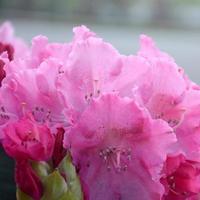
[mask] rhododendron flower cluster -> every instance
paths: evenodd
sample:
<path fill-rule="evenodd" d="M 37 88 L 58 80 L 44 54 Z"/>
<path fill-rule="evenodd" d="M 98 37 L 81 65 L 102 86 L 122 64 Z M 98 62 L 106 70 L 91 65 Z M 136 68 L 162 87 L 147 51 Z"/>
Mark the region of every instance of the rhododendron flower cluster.
<path fill-rule="evenodd" d="M 9 23 L 4 23 L 0 29 L 0 142 L 6 153 L 16 161 L 15 174 L 15 179 L 17 187 L 17 199 L 50 200 L 170 200 L 198 200 L 200 196 L 200 87 L 189 79 L 182 68 L 177 65 L 172 57 L 158 49 L 152 39 L 144 34 L 140 36 L 140 48 L 136 55 L 125 56 L 120 54 L 111 44 L 105 42 L 84 26 L 73 28 L 74 36 L 70 43 L 50 43 L 46 36 L 37 36 L 33 38 L 31 48 L 15 36 L 12 27 Z"/>

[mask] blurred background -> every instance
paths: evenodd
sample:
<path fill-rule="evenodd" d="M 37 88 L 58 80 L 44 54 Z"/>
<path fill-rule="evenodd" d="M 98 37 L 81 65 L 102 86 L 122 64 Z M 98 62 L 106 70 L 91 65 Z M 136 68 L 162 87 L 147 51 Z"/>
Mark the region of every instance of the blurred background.
<path fill-rule="evenodd" d="M 16 33 L 29 42 L 33 36 L 40 34 L 47 35 L 51 41 L 69 41 L 72 36 L 72 27 L 77 25 L 84 24 L 97 33 L 101 37 L 110 42 L 123 54 L 128 54 L 135 53 L 138 48 L 138 40 L 139 34 L 144 33 L 149 35 L 154 38 L 158 45 L 162 50 L 166 51 L 174 57 L 179 65 L 184 67 L 186 71 L 193 80 L 200 83 L 199 73 L 200 57 L 200 0 L 55 0 L 0 0 L 0 22 L 8 19 L 12 21 L 16 29 Z"/>
<path fill-rule="evenodd" d="M 139 46 L 138 37 L 143 33 L 153 37 L 160 49 L 167 52 L 173 56 L 178 64 L 184 68 L 186 72 L 193 81 L 200 83 L 200 0 L 55 0 L 0 0 L 0 23 L 6 20 L 10 20 L 14 25 L 17 35 L 23 38 L 29 43 L 34 36 L 40 34 L 48 36 L 50 41 L 62 42 L 63 41 L 70 41 L 72 37 L 72 27 L 79 25 L 84 24 L 94 31 L 105 40 L 113 44 L 121 53 L 126 55 L 136 53 Z M 11 200 L 15 199 L 15 188 L 13 182 L 13 162 L 6 158 L 1 149 L 0 154 L 0 200 Z"/>

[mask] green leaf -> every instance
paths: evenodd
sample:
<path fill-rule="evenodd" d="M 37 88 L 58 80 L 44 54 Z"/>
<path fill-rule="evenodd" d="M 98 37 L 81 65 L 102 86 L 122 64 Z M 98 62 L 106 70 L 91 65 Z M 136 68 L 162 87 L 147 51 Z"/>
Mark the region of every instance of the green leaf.
<path fill-rule="evenodd" d="M 17 200 L 33 200 L 33 199 L 23 192 L 18 188 L 17 187 L 16 196 Z"/>
<path fill-rule="evenodd" d="M 41 200 L 61 200 L 63 199 L 68 200 L 67 197 L 68 188 L 64 178 L 63 178 L 57 170 L 55 170 L 55 171 L 45 178 L 44 183 L 44 194 Z"/>
<path fill-rule="evenodd" d="M 50 166 L 45 162 L 38 162 L 32 161 L 31 164 L 33 169 L 43 182 L 45 178 L 49 175 L 50 171 Z"/>
<path fill-rule="evenodd" d="M 67 182 L 69 189 L 70 192 L 69 197 L 71 194 L 71 198 L 74 200 L 83 200 L 83 196 L 80 181 L 78 175 L 77 175 L 75 167 L 73 166 L 71 157 L 69 153 L 65 156 L 65 157 L 60 164 L 58 168 L 60 172 L 66 176 Z"/>
<path fill-rule="evenodd" d="M 77 198 L 75 194 L 73 194 L 69 189 L 66 195 L 66 199 L 61 199 L 64 200 L 77 200 Z"/>

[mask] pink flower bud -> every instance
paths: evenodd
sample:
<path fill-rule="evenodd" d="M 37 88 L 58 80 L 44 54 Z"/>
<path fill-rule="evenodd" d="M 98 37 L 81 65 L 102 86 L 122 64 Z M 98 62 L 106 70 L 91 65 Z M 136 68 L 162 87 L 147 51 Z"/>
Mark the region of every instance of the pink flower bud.
<path fill-rule="evenodd" d="M 54 138 L 47 126 L 43 125 L 38 125 L 32 118 L 28 117 L 25 117 L 20 120 L 16 122 L 12 123 L 10 123 L 6 126 L 4 130 L 5 134 L 5 139 L 4 137 L 3 144 L 4 148 L 8 155 L 9 155 L 15 159 L 30 159 L 40 161 L 44 160 L 48 160 L 51 156 L 53 151 L 54 143 Z"/>
<path fill-rule="evenodd" d="M 164 200 L 170 200 L 189 199 L 196 196 L 200 191 L 200 163 L 195 161 L 187 160 L 186 159 L 183 155 L 178 155 L 180 156 L 172 157 L 168 157 L 166 163 L 165 167 L 165 171 L 166 177 L 161 179 L 161 181 L 165 187 L 166 192 L 165 193 Z"/>

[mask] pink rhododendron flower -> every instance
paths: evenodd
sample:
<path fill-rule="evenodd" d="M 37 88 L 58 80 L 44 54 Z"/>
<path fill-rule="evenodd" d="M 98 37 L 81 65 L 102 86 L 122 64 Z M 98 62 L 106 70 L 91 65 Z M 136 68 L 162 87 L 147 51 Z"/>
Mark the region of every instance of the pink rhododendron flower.
<path fill-rule="evenodd" d="M 35 172 L 32 168 L 30 163 L 26 160 L 19 160 L 21 161 L 17 161 L 15 171 L 15 180 L 19 189 L 23 192 L 31 197 L 35 200 L 40 200 L 41 196 L 42 198 L 43 188 L 42 183 L 41 181 Z"/>
<path fill-rule="evenodd" d="M 122 56 L 112 47 L 98 38 L 96 38 L 94 34 L 84 27 L 79 27 L 74 30 L 75 33 L 73 46 L 68 58 L 64 75 L 58 80 L 58 87 L 65 99 L 68 110 L 67 115 L 72 116 L 72 119 L 76 119 L 85 108 L 90 100 L 99 96 L 101 93 L 114 91 L 120 94 L 120 96 L 128 96 L 132 98 L 137 98 L 140 103 L 147 108 L 148 108 L 153 118 L 161 118 L 168 122 L 173 127 L 177 126 L 182 119 L 185 110 L 184 106 L 179 106 L 179 102 L 183 101 L 187 86 L 186 82 L 180 67 L 178 67 L 172 58 L 158 49 L 150 38 L 146 36 L 141 36 L 141 50 L 139 51 L 137 56 Z M 85 57 L 85 53 L 90 56 Z M 101 55 L 101 59 L 99 59 L 99 55 Z M 170 74 L 170 76 L 166 76 L 166 74 Z"/>
<path fill-rule="evenodd" d="M 51 156 L 53 152 L 54 142 L 54 137 L 48 128 L 44 125 L 39 125 L 33 120 L 31 116 L 27 116 L 18 121 L 13 123 L 9 123 L 4 129 L 5 136 L 3 142 L 3 146 L 7 154 L 15 159 L 19 160 L 22 159 L 30 159 L 38 161 L 44 160 L 48 160 Z"/>
<path fill-rule="evenodd" d="M 170 126 L 174 127 L 178 125 L 182 119 L 185 110 L 183 106 L 179 106 L 179 102 L 183 101 L 187 86 L 185 80 L 183 76 L 179 71 L 180 68 L 176 65 L 172 58 L 166 54 L 158 50 L 152 40 L 148 37 L 143 35 L 141 38 L 141 48 L 137 55 L 138 56 L 130 56 L 128 57 L 124 56 L 122 60 L 123 65 L 121 69 L 121 74 L 116 78 L 115 83 L 116 89 L 121 93 L 119 94 L 132 97 L 135 95 L 141 104 L 147 108 L 151 114 L 153 118 L 161 118 L 168 122 Z"/>
<path fill-rule="evenodd" d="M 23 115 L 25 109 L 27 113 L 28 112 L 32 112 L 35 120 L 40 123 L 45 123 L 55 134 L 57 126 L 58 127 L 66 126 L 68 122 L 65 120 L 63 112 L 64 112 L 64 102 L 60 96 L 57 87 L 57 80 L 61 74 L 59 73 L 60 65 L 55 58 L 51 58 L 44 61 L 36 68 L 27 68 L 26 65 L 27 60 L 16 60 L 11 63 L 7 64 L 6 69 L 7 76 L 4 79 L 2 87 L 0 93 L 0 114 L 0 130 L 8 123 L 16 119 L 20 119 Z M 2 139 L 4 136 L 2 131 L 0 131 L 0 138 Z"/>
<path fill-rule="evenodd" d="M 199 119 L 200 113 L 200 107 L 198 104 L 197 106 L 191 107 L 190 110 L 188 109 L 181 124 L 180 125 L 176 130 L 177 140 L 178 138 L 178 143 L 180 146 L 180 147 L 185 154 L 187 159 L 191 159 L 200 162 L 200 123 Z"/>
<path fill-rule="evenodd" d="M 112 80 L 112 76 L 114 76 L 119 73 L 120 63 L 120 55 L 110 44 L 103 42 L 103 40 L 99 38 L 95 37 L 95 34 L 89 31 L 86 27 L 82 26 L 74 29 L 74 39 L 72 49 L 69 55 L 66 65 L 65 72 L 58 81 L 58 88 L 61 92 L 64 97 L 66 103 L 67 113 L 67 117 L 71 117 L 72 121 L 76 120 L 77 118 L 87 106 L 92 99 L 98 97 L 102 92 L 106 91 L 108 86 Z"/>
<path fill-rule="evenodd" d="M 56 88 L 56 84 L 59 74 L 58 70 L 60 65 L 54 59 L 50 59 L 41 63 L 41 64 L 38 68 L 30 69 L 32 68 L 24 69 L 18 71 L 10 73 L 4 80 L 4 83 L 1 89 L 0 94 L 0 104 L 3 109 L 0 119 L 0 124 L 4 126 L 7 123 L 14 118 L 14 119 L 23 117 L 24 110 L 32 113 L 35 120 L 40 123 L 44 123 L 56 133 L 56 127 L 64 126 L 67 122 L 64 118 L 63 112 L 64 103 L 58 92 Z M 6 119 L 2 116 L 7 116 Z M 14 65 L 14 63 L 11 64 Z M 17 66 L 20 67 L 20 65 Z"/>
<path fill-rule="evenodd" d="M 0 139 L 7 154 L 16 159 L 16 181 L 20 189 L 34 199 L 40 199 L 46 184 L 33 170 L 28 160 L 41 161 L 53 170 L 58 170 L 57 175 L 62 174 L 61 169 L 73 179 L 65 182 L 72 181 L 69 185 L 69 191 L 73 193 L 80 184 L 77 176 L 74 180 L 77 171 L 81 181 L 79 189 L 83 187 L 84 200 L 162 200 L 198 200 L 200 191 L 200 181 L 199 177 L 200 167 L 200 142 L 199 138 L 200 123 L 199 119 L 200 113 L 199 101 L 200 97 L 200 87 L 189 79 L 182 68 L 177 65 L 172 57 L 158 49 L 152 39 L 145 35 L 141 35 L 140 44 L 140 49 L 137 54 L 128 56 L 122 55 L 108 43 L 99 38 L 85 26 L 73 28 L 74 36 L 70 43 L 50 43 L 47 37 L 40 35 L 33 38 L 31 46 L 29 50 L 21 39 L 16 38 L 10 23 L 5 23 L 0 28 Z M 74 170 L 71 159 L 65 160 L 66 153 L 71 154 L 76 170 Z M 45 177 L 49 172 L 45 171 Z"/>
<path fill-rule="evenodd" d="M 65 139 L 67 144 L 71 149 L 72 155 L 75 163 L 79 170 L 79 174 L 83 184 L 83 188 L 86 195 L 86 199 L 97 200 L 103 199 L 108 200 L 112 199 L 143 200 L 150 199 L 154 200 L 162 198 L 163 189 L 159 182 L 160 172 L 170 147 L 176 140 L 172 130 L 164 121 L 158 120 L 152 120 L 146 111 L 140 108 L 133 100 L 126 98 L 121 98 L 115 95 L 109 94 L 91 102 L 91 103 L 83 113 L 79 121 L 69 132 Z"/>
<path fill-rule="evenodd" d="M 27 48 L 24 42 L 20 39 L 15 37 L 14 35 L 14 31 L 10 23 L 6 22 L 1 26 L 0 27 L 0 87 L 2 81 L 5 77 L 6 76 L 5 65 L 11 61 L 15 58 L 19 58 L 25 55 L 27 51 Z"/>
<path fill-rule="evenodd" d="M 139 50 L 138 55 L 144 57 L 150 61 L 151 62 L 155 60 L 162 59 L 163 59 L 174 62 L 174 60 L 171 56 L 166 53 L 159 50 L 156 45 L 152 39 L 153 38 L 151 38 L 146 35 L 141 35 L 140 38 L 141 42 L 140 51 Z"/>
<path fill-rule="evenodd" d="M 49 43 L 47 37 L 40 35 L 35 37 L 34 37 L 32 41 L 32 45 L 29 56 L 28 55 L 27 61 L 28 67 L 36 68 L 44 61 L 49 59 L 53 59 L 57 60 L 57 63 L 62 67 L 66 62 L 69 54 L 71 50 L 71 44 L 65 43 Z"/>
<path fill-rule="evenodd" d="M 166 189 L 166 193 L 163 197 L 163 200 L 182 200 L 186 199 L 190 200 L 195 198 L 198 194 L 200 191 L 200 163 L 193 161 L 184 159 L 186 158 L 182 155 L 178 155 L 180 156 L 172 157 L 168 157 L 166 162 L 165 171 L 166 169 L 165 174 L 166 178 L 163 178 L 163 185 L 164 183 Z"/>
<path fill-rule="evenodd" d="M 64 104 L 62 98 L 61 98 L 57 89 L 57 79 L 59 79 L 61 73 L 63 73 L 62 68 L 66 61 L 68 53 L 70 49 L 70 45 L 68 44 L 48 43 L 48 39 L 43 36 L 38 36 L 33 39 L 32 46 L 30 50 L 27 54 L 24 54 L 23 58 L 16 58 L 11 62 L 6 64 L 5 69 L 7 76 L 4 80 L 4 83 L 1 89 L 0 94 L 0 102 L 1 108 L 3 108 L 1 117 L 0 118 L 1 125 L 4 126 L 11 120 L 22 117 L 24 109 L 28 112 L 32 112 L 34 118 L 37 122 L 44 123 L 50 127 L 54 133 L 57 127 L 64 126 L 68 123 L 64 118 L 63 112 L 64 108 L 63 109 Z M 4 137 L 1 130 L 0 138 Z"/>

